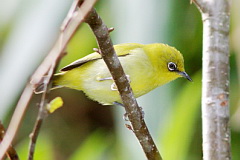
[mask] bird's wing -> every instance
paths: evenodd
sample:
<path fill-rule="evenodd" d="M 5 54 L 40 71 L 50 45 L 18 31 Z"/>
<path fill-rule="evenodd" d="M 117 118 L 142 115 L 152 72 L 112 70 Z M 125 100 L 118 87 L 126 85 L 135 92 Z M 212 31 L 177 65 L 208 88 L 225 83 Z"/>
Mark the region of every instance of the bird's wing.
<path fill-rule="evenodd" d="M 90 61 L 97 60 L 97 59 L 101 59 L 101 55 L 99 53 L 95 52 L 93 53 L 88 55 L 82 58 L 77 60 L 62 68 L 60 71 L 67 71 L 78 67 Z"/>
<path fill-rule="evenodd" d="M 77 60 L 66 66 L 61 69 L 60 71 L 66 71 L 79 67 L 84 64 L 91 61 L 97 60 L 102 58 L 100 54 L 96 52 L 93 53 L 88 55 L 82 58 Z M 138 48 L 141 48 L 142 46 L 142 44 L 132 43 L 126 43 L 124 44 L 114 45 L 114 48 L 118 56 L 118 57 L 123 56 L 125 56 L 129 54 L 131 50 Z"/>

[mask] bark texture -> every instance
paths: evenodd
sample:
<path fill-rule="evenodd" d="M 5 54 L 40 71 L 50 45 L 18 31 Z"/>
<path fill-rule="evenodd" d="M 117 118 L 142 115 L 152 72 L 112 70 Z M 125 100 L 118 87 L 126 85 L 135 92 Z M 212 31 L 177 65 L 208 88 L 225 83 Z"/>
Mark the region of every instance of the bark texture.
<path fill-rule="evenodd" d="M 197 6 L 201 12 L 202 16 L 203 24 L 203 52 L 202 95 L 202 115 L 203 149 L 203 158 L 206 160 L 226 160 L 231 159 L 230 148 L 230 140 L 229 117 L 229 34 L 230 8 L 228 0 L 195 0 L 194 2 Z"/>
<path fill-rule="evenodd" d="M 152 138 L 144 120 L 143 114 L 141 109 L 138 105 L 136 99 L 135 99 L 131 88 L 128 80 L 125 74 L 116 54 L 111 40 L 109 34 L 109 30 L 95 10 L 92 10 L 84 21 L 89 25 L 93 32 L 97 40 L 100 51 L 99 53 L 101 54 L 103 59 L 108 67 L 111 74 L 117 87 L 123 103 L 127 115 L 132 126 L 128 125 L 128 128 L 133 131 L 142 147 L 145 154 L 148 160 L 163 160 Z"/>

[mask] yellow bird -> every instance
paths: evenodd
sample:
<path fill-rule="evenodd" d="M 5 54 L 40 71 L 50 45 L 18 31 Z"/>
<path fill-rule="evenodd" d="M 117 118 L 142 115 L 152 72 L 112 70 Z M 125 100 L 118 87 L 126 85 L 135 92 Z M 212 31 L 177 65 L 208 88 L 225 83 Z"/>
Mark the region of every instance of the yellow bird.
<path fill-rule="evenodd" d="M 158 43 L 150 44 L 125 43 L 125 44 L 114 45 L 115 51 L 130 82 L 135 98 L 139 97 L 149 92 L 157 87 L 165 84 L 179 77 L 184 77 L 190 81 L 192 81 L 184 69 L 184 62 L 182 54 L 176 49 L 165 44 Z M 73 62 L 65 67 L 61 69 L 61 73 L 55 74 L 53 78 L 53 89 L 57 88 L 66 87 L 82 91 L 91 99 L 105 105 L 110 105 L 115 102 L 122 103 L 121 99 L 114 82 L 108 69 L 100 54 L 96 52 L 93 53 Z M 42 91 L 43 85 L 40 85 L 36 90 L 37 94 Z"/>

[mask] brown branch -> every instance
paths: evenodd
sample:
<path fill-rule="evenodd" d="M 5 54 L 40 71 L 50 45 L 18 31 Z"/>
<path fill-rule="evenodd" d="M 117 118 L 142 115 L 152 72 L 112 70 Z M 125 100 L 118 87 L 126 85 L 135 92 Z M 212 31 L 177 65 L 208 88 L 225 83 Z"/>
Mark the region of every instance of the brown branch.
<path fill-rule="evenodd" d="M 229 46 L 230 6 L 228 0 L 214 0 L 210 1 L 202 0 L 194 0 L 194 2 L 199 9 L 201 13 L 203 22 L 203 63 L 202 96 L 202 115 L 203 149 L 203 157 L 205 160 L 216 159 L 220 160 L 231 159 L 230 142 L 229 116 Z"/>
<path fill-rule="evenodd" d="M 86 16 L 93 6 L 95 2 L 95 1 L 90 2 L 90 5 L 86 6 L 87 3 L 84 3 L 85 1 L 84 2 L 80 0 L 75 0 L 72 5 L 69 11 L 67 16 L 64 21 L 61 27 L 61 31 L 62 31 L 59 37 L 59 44 L 62 52 L 64 51 L 65 47 L 70 39 L 74 34 L 79 25 L 81 24 Z M 44 79 L 44 87 L 41 101 L 38 116 L 32 133 L 31 134 L 30 138 L 31 138 L 29 149 L 29 153 L 28 160 L 33 160 L 34 153 L 37 139 L 44 119 L 47 117 L 48 113 L 46 106 L 47 102 L 46 101 L 47 92 L 51 85 L 50 81 L 52 77 L 61 58 L 64 54 L 58 53 L 58 54 L 55 60 L 52 64 L 50 70 L 49 68 L 48 74 Z M 75 24 L 76 24 L 75 28 L 71 29 L 72 32 L 69 36 L 68 31 L 68 29 L 74 25 Z M 52 57 L 46 57 L 50 59 L 45 60 L 48 62 L 48 60 L 52 60 Z M 81 15 L 81 17 L 74 17 L 77 15 Z M 79 4 L 80 8 L 78 9 L 77 7 Z"/>
<path fill-rule="evenodd" d="M 57 63 L 58 65 L 59 59 L 63 56 L 64 50 L 67 44 L 76 31 L 78 27 L 83 21 L 97 0 L 89 0 L 85 1 L 79 0 L 75 0 L 74 3 L 77 4 L 81 4 L 79 8 L 75 9 L 76 7 L 75 8 L 71 8 L 72 12 L 72 14 L 69 12 L 68 16 L 65 20 L 62 27 L 61 26 L 62 31 L 59 37 L 54 46 L 43 62 L 35 72 L 33 76 L 32 77 L 31 84 L 36 87 L 41 81 L 43 76 L 48 73 L 52 66 L 54 69 Z M 24 115 L 24 113 L 31 98 L 33 94 L 33 91 L 31 86 L 29 82 L 25 88 L 19 100 L 15 110 L 8 128 L 6 133 L 1 144 L 0 145 L 0 159 L 3 159 L 3 157 L 5 153 L 9 147 L 12 141 L 15 136 L 18 129 L 21 121 Z"/>
<path fill-rule="evenodd" d="M 208 5 L 207 6 L 205 2 L 196 0 L 190 0 L 191 5 L 193 2 L 201 12 L 205 13 L 208 9 L 209 6 Z"/>
<path fill-rule="evenodd" d="M 47 92 L 51 85 L 50 80 L 52 78 L 53 74 L 54 73 L 58 63 L 60 61 L 60 57 L 55 63 L 53 63 L 49 71 L 47 76 L 45 76 L 44 81 L 44 87 L 39 108 L 39 110 L 36 122 L 35 123 L 34 128 L 31 134 L 30 135 L 30 142 L 29 149 L 28 160 L 33 160 L 36 143 L 40 130 L 41 127 L 44 119 L 47 117 L 48 113 L 46 106 L 47 102 L 46 103 Z"/>
<path fill-rule="evenodd" d="M 12 146 L 11 144 L 7 150 L 6 154 L 9 159 L 12 160 L 19 160 L 19 158 L 16 151 Z M 0 120 L 0 142 L 1 142 L 5 134 L 5 129 L 2 123 L 1 122 Z"/>
<path fill-rule="evenodd" d="M 33 86 L 38 86 L 42 79 L 43 75 L 47 74 L 48 71 L 52 64 L 52 62 L 57 60 L 64 51 L 66 46 L 76 31 L 78 27 L 83 21 L 86 16 L 89 12 L 94 4 L 95 4 L 97 0 L 89 0 L 85 1 L 79 0 L 75 0 L 70 10 L 61 27 L 61 33 L 53 48 L 52 49 L 38 69 L 36 71 L 32 77 L 31 84 L 35 85 Z M 74 8 L 75 5 L 80 3 L 81 2 L 82 2 L 80 8 Z"/>
<path fill-rule="evenodd" d="M 88 23 L 95 35 L 101 52 L 102 57 L 106 64 L 118 88 L 124 106 L 129 119 L 132 125 L 133 131 L 138 139 L 146 155 L 149 160 L 160 160 L 162 159 L 158 150 L 150 134 L 143 118 L 141 109 L 138 105 L 136 100 L 133 95 L 133 93 L 126 76 L 121 65 L 113 47 L 113 45 L 109 35 L 109 30 L 94 9 L 89 14 L 85 21 Z"/>
<path fill-rule="evenodd" d="M 27 84 L 17 104 L 16 108 L 14 112 L 8 128 L 1 144 L 0 145 L 0 160 L 4 158 L 3 157 L 8 148 L 12 142 L 13 138 L 14 138 L 19 127 L 24 114 L 28 104 L 33 94 L 32 88 L 30 84 Z"/>

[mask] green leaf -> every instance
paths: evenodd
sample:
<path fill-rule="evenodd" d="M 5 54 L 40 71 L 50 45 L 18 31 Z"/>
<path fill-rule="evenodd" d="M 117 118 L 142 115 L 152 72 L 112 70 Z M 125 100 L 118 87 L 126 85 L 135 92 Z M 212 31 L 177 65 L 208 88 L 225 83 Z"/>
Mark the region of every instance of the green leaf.
<path fill-rule="evenodd" d="M 59 108 L 62 107 L 63 103 L 63 101 L 61 97 L 58 97 L 54 98 L 47 106 L 47 110 L 50 112 L 48 113 L 52 113 Z"/>

